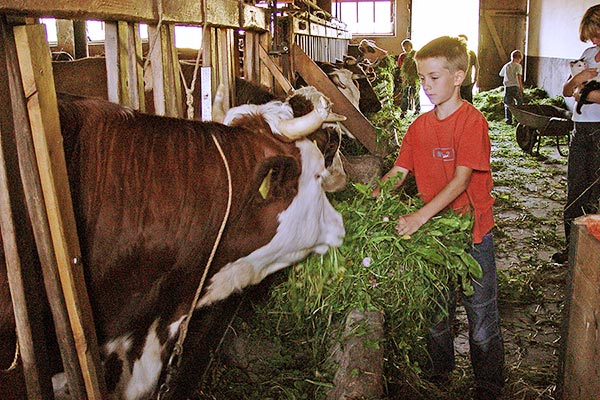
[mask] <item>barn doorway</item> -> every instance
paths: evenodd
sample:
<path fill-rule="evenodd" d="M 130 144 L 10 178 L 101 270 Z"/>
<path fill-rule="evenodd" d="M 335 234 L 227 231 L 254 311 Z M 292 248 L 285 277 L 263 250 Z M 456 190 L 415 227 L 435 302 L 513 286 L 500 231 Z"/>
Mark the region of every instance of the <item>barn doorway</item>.
<path fill-rule="evenodd" d="M 434 38 L 445 35 L 456 36 L 460 34 L 464 34 L 469 38 L 468 45 L 469 49 L 477 51 L 479 34 L 479 0 L 455 0 L 451 1 L 443 0 L 420 0 L 412 2 L 411 38 L 415 49 L 417 50 Z M 434 107 L 421 89 L 421 111 L 426 112 Z"/>

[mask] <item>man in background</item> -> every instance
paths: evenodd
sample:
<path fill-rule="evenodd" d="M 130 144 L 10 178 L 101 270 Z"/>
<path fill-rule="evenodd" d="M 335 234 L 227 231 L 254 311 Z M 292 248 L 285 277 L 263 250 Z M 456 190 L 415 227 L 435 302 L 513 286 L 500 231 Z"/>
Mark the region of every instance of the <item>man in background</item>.
<path fill-rule="evenodd" d="M 466 71 L 466 75 L 465 79 L 462 84 L 460 90 L 461 97 L 471 103 L 473 103 L 473 88 L 476 82 L 478 77 L 479 65 L 476 53 L 472 50 L 468 49 L 469 59 L 469 63 L 468 67 Z M 457 36 L 462 39 L 468 44 L 468 38 L 465 34 L 461 34 Z"/>

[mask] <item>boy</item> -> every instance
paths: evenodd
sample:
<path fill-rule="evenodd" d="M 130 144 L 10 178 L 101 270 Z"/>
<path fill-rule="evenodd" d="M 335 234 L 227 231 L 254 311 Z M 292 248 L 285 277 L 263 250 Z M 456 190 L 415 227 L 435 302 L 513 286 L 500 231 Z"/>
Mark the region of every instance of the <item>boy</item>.
<path fill-rule="evenodd" d="M 417 68 L 423 89 L 435 107 L 430 111 L 418 117 L 410 126 L 402 142 L 399 154 L 394 166 L 381 180 L 383 182 L 399 174 L 398 186 L 403 183 L 409 171 L 414 174 L 420 195 L 426 204 L 414 213 L 399 217 L 396 229 L 399 235 L 412 234 L 430 219 L 444 209 L 451 208 L 459 212 L 472 212 L 474 216 L 473 240 L 475 244 L 468 250 L 482 267 L 483 277 L 473 284 L 476 294 L 462 299 L 468 317 L 471 360 L 475 376 L 475 399 L 497 399 L 503 386 L 504 355 L 497 303 L 497 279 L 491 230 L 494 224 L 492 212 L 493 198 L 490 193 L 492 186 L 490 159 L 491 148 L 487 122 L 481 113 L 469 103 L 461 99 L 460 90 L 468 64 L 468 55 L 465 43 L 462 39 L 445 36 L 433 40 L 416 53 Z M 455 365 L 452 328 L 451 323 L 455 307 L 449 295 L 449 316 L 430 329 L 428 348 L 432 364 L 432 380 L 444 384 Z M 375 188 L 373 195 L 379 195 L 379 188 Z"/>
<path fill-rule="evenodd" d="M 520 64 L 522 60 L 522 53 L 518 50 L 514 50 L 511 54 L 511 61 L 505 64 L 499 73 L 499 76 L 503 77 L 504 93 L 504 97 L 503 101 L 505 105 L 505 122 L 510 125 L 512 124 L 512 115 L 507 105 L 521 105 L 523 101 L 522 65 Z"/>

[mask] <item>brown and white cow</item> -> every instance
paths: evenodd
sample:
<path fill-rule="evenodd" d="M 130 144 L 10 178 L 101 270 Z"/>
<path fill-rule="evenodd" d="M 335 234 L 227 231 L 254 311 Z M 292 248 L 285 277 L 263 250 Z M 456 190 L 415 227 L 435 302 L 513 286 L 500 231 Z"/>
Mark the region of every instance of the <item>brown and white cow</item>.
<path fill-rule="evenodd" d="M 241 116 L 237 120 L 243 127 L 147 115 L 105 101 L 88 99 L 59 103 L 65 153 L 87 285 L 104 362 L 107 385 L 113 399 L 145 399 L 150 397 L 163 377 L 163 370 L 184 315 L 188 310 L 226 213 L 226 204 L 231 200 L 230 211 L 193 318 L 193 334 L 185 341 L 182 372 L 173 380 L 175 385 L 169 398 L 186 398 L 208 361 L 210 350 L 223 333 L 227 321 L 223 311 L 232 295 L 314 252 L 323 253 L 331 246 L 340 246 L 344 235 L 342 219 L 329 202 L 322 187 L 325 170 L 323 155 L 311 140 L 280 140 L 272 131 L 296 127 L 289 104 L 280 103 L 278 117 L 263 114 L 268 107 L 251 116 Z M 14 320 L 6 315 L 11 309 L 6 287 L 6 270 L 0 266 L 0 339 L 14 344 Z M 0 393 L 12 393 L 14 398 L 26 398 L 13 392 L 18 385 L 7 387 L 9 379 L 0 373 Z M 0 366 L 10 362 L 9 351 L 0 355 Z M 327 120 L 327 107 L 313 112 Z M 227 161 L 221 159 L 218 143 Z M 195 369 L 195 376 L 185 374 Z"/>

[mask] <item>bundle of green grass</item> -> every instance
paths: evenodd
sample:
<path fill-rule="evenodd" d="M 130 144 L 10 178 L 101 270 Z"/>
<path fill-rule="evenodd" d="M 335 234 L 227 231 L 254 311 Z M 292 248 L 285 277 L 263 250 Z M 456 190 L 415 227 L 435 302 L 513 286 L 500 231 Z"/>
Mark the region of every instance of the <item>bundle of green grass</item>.
<path fill-rule="evenodd" d="M 346 315 L 353 310 L 367 311 L 378 310 L 385 314 L 385 337 L 383 342 L 366 344 L 372 346 L 385 346 L 387 384 L 412 385 L 420 380 L 426 356 L 423 340 L 427 329 L 435 319 L 446 314 L 444 299 L 450 287 L 458 287 L 468 294 L 472 291 L 472 277 L 481 276 L 480 266 L 466 251 L 471 239 L 472 219 L 467 215 L 459 215 L 449 211 L 436 216 L 412 235 L 399 236 L 394 230 L 398 217 L 415 211 L 423 204 L 420 200 L 389 192 L 393 182 L 388 182 L 377 199 L 372 198 L 368 187 L 357 183 L 345 191 L 343 199 L 334 200 L 334 206 L 342 214 L 346 230 L 344 244 L 322 256 L 314 255 L 289 269 L 285 281 L 272 288 L 269 301 L 257 308 L 255 320 L 261 322 L 253 334 L 255 341 L 276 341 L 272 346 L 279 349 L 277 359 L 268 361 L 272 366 L 264 383 L 259 377 L 249 390 L 247 380 L 229 383 L 229 389 L 243 391 L 247 399 L 254 398 L 247 393 L 256 393 L 257 398 L 297 398 L 324 399 L 332 385 L 336 366 L 327 360 L 335 340 L 340 340 Z M 229 374 L 238 375 L 239 371 L 228 370 Z"/>

